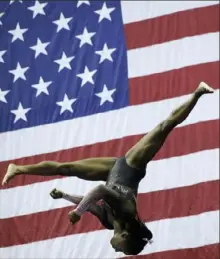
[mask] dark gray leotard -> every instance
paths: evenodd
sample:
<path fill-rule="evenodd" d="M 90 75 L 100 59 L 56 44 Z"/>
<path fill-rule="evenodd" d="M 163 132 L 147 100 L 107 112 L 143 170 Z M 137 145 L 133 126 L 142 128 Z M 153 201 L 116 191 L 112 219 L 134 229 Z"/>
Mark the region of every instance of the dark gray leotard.
<path fill-rule="evenodd" d="M 138 189 L 139 184 L 142 179 L 145 175 L 145 170 L 142 170 L 133 168 L 127 164 L 125 157 L 120 157 L 115 163 L 109 174 L 108 178 L 106 182 L 106 186 L 119 193 L 121 198 L 118 201 L 118 203 L 110 204 L 112 202 L 108 201 L 110 206 L 114 209 L 115 216 L 118 218 L 123 218 L 125 221 L 125 218 L 129 219 L 133 218 L 136 208 L 136 200 Z"/>
<path fill-rule="evenodd" d="M 127 164 L 125 157 L 120 157 L 116 162 L 110 172 L 107 180 L 106 185 L 116 190 L 125 194 L 130 193 L 134 194 L 136 196 L 138 191 L 138 187 L 140 182 L 144 177 L 145 175 L 145 169 L 137 169 L 133 168 Z"/>

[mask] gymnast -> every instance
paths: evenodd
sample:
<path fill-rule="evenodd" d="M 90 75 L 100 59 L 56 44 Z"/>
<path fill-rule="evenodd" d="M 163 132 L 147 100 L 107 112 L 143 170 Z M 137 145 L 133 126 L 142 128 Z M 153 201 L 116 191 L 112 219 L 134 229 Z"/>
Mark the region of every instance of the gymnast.
<path fill-rule="evenodd" d="M 130 222 L 129 228 L 129 232 L 125 230 L 122 236 L 124 239 L 126 236 L 127 244 L 128 248 L 124 252 L 129 255 L 132 254 L 137 254 L 145 246 L 147 242 L 152 242 L 152 232 L 148 229 L 144 223 L 141 222 L 137 214 L 136 219 L 132 222 Z M 108 204 L 108 203 L 102 200 L 98 203 L 92 203 L 88 206 L 87 211 L 97 217 L 101 223 L 106 229 L 113 230 L 117 225 L 116 219 L 114 215 L 114 211 L 112 209 Z M 82 201 L 84 197 L 83 196 L 71 195 L 61 191 L 55 188 L 49 193 L 53 199 L 64 199 L 78 205 Z M 72 212 L 69 213 L 70 220 L 72 223 Z M 129 249 L 129 243 L 130 241 L 132 249 Z M 119 251 L 117 248 L 114 250 Z M 128 237 L 129 234 L 129 239 Z"/>
<path fill-rule="evenodd" d="M 81 199 L 77 207 L 69 213 L 69 219 L 73 224 L 80 220 L 81 215 L 87 211 L 99 201 L 103 201 L 104 207 L 109 208 L 113 216 L 111 227 L 115 230 L 111 240 L 111 244 L 115 251 L 120 251 L 128 255 L 139 254 L 152 237 L 152 233 L 140 220 L 137 213 L 136 198 L 140 181 L 144 178 L 147 165 L 161 148 L 170 132 L 179 124 L 185 120 L 193 109 L 201 96 L 215 91 L 205 83 L 201 82 L 189 99 L 184 103 L 173 111 L 169 116 L 141 139 L 122 157 L 118 158 L 91 158 L 73 162 L 62 163 L 46 161 L 37 164 L 29 165 L 20 165 L 10 164 L 2 183 L 4 186 L 6 184 L 17 175 L 35 175 L 50 176 L 55 175 L 70 176 L 74 176 L 82 179 L 94 181 L 105 181 L 107 184 L 97 186 Z M 145 235 L 138 234 L 145 227 Z M 107 209 L 104 211 L 108 214 Z"/>

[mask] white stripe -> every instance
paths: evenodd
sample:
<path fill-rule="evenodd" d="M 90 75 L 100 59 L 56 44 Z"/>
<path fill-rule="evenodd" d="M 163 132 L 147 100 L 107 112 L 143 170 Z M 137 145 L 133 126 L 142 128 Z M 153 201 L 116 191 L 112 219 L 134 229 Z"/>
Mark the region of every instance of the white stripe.
<path fill-rule="evenodd" d="M 135 49 L 128 51 L 128 72 L 129 78 L 132 78 L 141 76 L 145 76 L 153 74 L 182 68 L 188 66 L 215 61 L 219 61 L 219 32 L 216 32 L 192 37 L 188 37 L 181 39 L 160 44 L 153 45 L 149 47 L 146 47 Z"/>
<path fill-rule="evenodd" d="M 139 21 L 153 18 L 178 12 L 187 10 L 197 8 L 219 4 L 219 1 L 122 1 L 121 4 L 123 21 L 125 25 L 126 24 Z"/>
<path fill-rule="evenodd" d="M 122 253 L 115 253 L 109 242 L 112 236 L 112 231 L 104 230 L 82 234 L 77 234 L 28 244 L 4 248 L 0 248 L 0 257 L 3 258 L 60 258 L 116 258 L 124 256 Z M 149 223 L 148 224 L 149 229 L 154 233 L 154 243 L 145 247 L 141 254 L 149 254 L 159 252 L 180 249 L 193 248 L 219 243 L 219 211 L 213 211 L 194 216 L 179 218 L 162 220 Z"/>
<path fill-rule="evenodd" d="M 219 179 L 219 149 L 204 151 L 179 157 L 178 157 L 156 161 L 152 161 L 147 168 L 147 174 L 140 184 L 139 193 L 145 193 L 191 185 L 203 182 L 215 180 Z M 93 182 L 81 180 L 73 177 L 74 178 L 65 178 L 29 185 L 22 187 L 18 187 L 2 190 L 0 192 L 0 209 L 1 207 L 0 218 L 5 218 L 40 212 L 63 207 L 70 206 L 70 203 L 64 200 L 54 200 L 49 196 L 49 192 L 54 188 L 60 189 L 70 194 L 83 195 L 99 184 L 98 182 Z"/>
<path fill-rule="evenodd" d="M 144 180 L 140 184 L 140 189 L 139 187 L 141 193 L 170 189 L 179 187 L 188 186 L 200 183 L 219 179 L 219 149 L 214 149 L 212 150 L 202 151 L 195 153 L 183 156 L 170 158 L 157 161 L 153 161 L 148 165 L 147 170 L 147 175 Z"/>
<path fill-rule="evenodd" d="M 0 161 L 2 161 L 40 154 L 52 152 L 96 143 L 121 138 L 126 136 L 146 133 L 167 117 L 172 110 L 178 106 L 189 97 L 189 95 L 183 96 L 135 106 L 131 106 L 118 110 L 75 119 L 52 124 L 14 131 L 0 134 L 0 141 L 1 145 L 0 154 Z M 179 126 L 181 126 L 204 121 L 218 119 L 219 117 L 219 90 L 216 90 L 214 94 L 202 97 L 195 108 L 186 121 Z"/>

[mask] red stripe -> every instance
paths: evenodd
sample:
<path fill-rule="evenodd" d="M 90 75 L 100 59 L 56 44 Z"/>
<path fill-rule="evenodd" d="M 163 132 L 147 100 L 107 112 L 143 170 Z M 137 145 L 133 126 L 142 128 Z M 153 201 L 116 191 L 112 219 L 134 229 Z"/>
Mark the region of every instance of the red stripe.
<path fill-rule="evenodd" d="M 125 25 L 125 35 L 126 39 L 127 49 L 134 49 L 162 43 L 196 35 L 201 35 L 207 33 L 215 32 L 219 31 L 219 4 L 212 6 L 189 10 L 175 13 L 141 21 L 132 23 Z"/>
<path fill-rule="evenodd" d="M 219 89 L 220 75 L 219 76 L 220 66 L 220 62 L 211 62 L 203 64 L 187 67 L 180 69 L 148 76 L 129 79 L 129 88 L 130 104 L 134 105 L 157 101 L 161 100 L 180 96 L 192 93 L 200 82 L 203 81 L 211 85 L 215 89 Z"/>
<path fill-rule="evenodd" d="M 211 244 L 213 245 L 208 245 L 200 247 L 194 248 L 185 249 L 177 250 L 173 250 L 155 253 L 147 255 L 131 256 L 123 258 L 126 259 L 124 258 L 132 259 L 209 259 L 207 258 L 214 259 L 220 259 L 220 245 L 218 244 Z"/>
<path fill-rule="evenodd" d="M 190 125 L 183 127 L 174 129 L 173 131 L 160 151 L 155 157 L 154 160 L 158 160 L 178 156 L 184 155 L 204 150 L 214 149 L 219 147 L 219 120 L 213 120 Z M 24 158 L 13 161 L 17 164 L 28 164 L 37 163 L 46 160 L 69 161 L 83 159 L 89 157 L 94 157 L 107 156 L 111 157 L 122 156 L 144 135 L 137 135 L 135 136 L 131 136 L 116 140 L 109 141 L 83 147 L 75 148 L 58 152 L 31 157 Z M 60 177 L 23 176 L 18 176 L 5 187 L 0 187 L 2 189 L 25 185 L 33 183 L 46 181 Z M 4 175 L 9 162 L 0 162 L 0 176 L 2 179 Z M 182 142 L 183 138 L 187 141 Z M 203 136 L 209 136 L 208 138 Z"/>
<path fill-rule="evenodd" d="M 182 217 L 192 215 L 196 215 L 203 212 L 218 210 L 220 206 L 219 203 L 219 180 L 197 184 L 192 186 L 148 193 L 138 195 L 138 205 L 140 213 L 140 217 L 145 221 L 153 221 L 167 218 Z M 95 217 L 86 214 L 78 224 L 73 228 L 68 221 L 67 214 L 72 208 L 73 206 L 39 213 L 4 219 L 0 219 L 0 247 L 10 246 L 32 242 L 79 233 L 84 233 L 97 230 L 102 228 Z M 4 233 L 12 233 L 11 235 L 7 235 Z M 210 193 L 212 197 L 210 200 Z"/>

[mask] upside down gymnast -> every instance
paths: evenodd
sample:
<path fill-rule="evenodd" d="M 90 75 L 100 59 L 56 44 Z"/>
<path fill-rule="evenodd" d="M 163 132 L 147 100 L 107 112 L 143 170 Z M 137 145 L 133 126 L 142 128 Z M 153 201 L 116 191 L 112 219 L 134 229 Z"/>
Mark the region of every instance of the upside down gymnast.
<path fill-rule="evenodd" d="M 145 175 L 147 165 L 161 148 L 170 132 L 179 124 L 185 120 L 193 109 L 201 96 L 215 91 L 205 83 L 201 82 L 189 99 L 175 110 L 163 121 L 147 134 L 128 151 L 124 157 L 117 158 L 111 157 L 91 158 L 73 162 L 62 163 L 47 161 L 31 165 L 20 165 L 10 164 L 6 174 L 2 182 L 3 185 L 7 184 L 11 179 L 18 175 L 33 175 L 50 176 L 54 175 L 73 176 L 86 180 L 97 181 L 105 181 L 106 185 L 100 185 L 96 187 L 83 197 L 72 196 L 55 189 L 51 191 L 50 195 L 55 199 L 59 198 L 63 198 L 79 205 L 72 211 L 68 215 L 70 220 L 73 224 L 80 220 L 81 215 L 87 211 L 95 215 L 107 229 L 113 229 L 114 233 L 111 240 L 111 244 L 115 251 L 120 251 L 127 255 L 132 255 L 139 254 L 152 237 L 152 233 L 138 217 L 136 200 L 139 184 Z M 96 203 L 101 200 L 101 204 Z"/>

